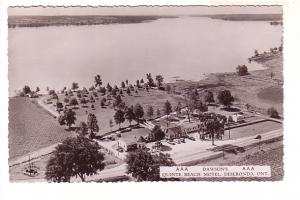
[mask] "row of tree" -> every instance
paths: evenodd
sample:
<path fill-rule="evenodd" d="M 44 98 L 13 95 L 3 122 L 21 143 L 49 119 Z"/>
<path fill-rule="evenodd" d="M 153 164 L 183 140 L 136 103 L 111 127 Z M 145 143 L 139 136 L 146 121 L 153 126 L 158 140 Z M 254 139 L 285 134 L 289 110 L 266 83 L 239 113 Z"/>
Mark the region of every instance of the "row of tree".
<path fill-rule="evenodd" d="M 84 182 L 87 176 L 92 176 L 105 168 L 104 155 L 100 150 L 100 146 L 96 142 L 92 141 L 85 137 L 81 136 L 76 137 L 68 138 L 56 147 L 49 160 L 48 160 L 45 173 L 47 181 L 52 182 L 70 182 L 72 177 L 79 177 Z M 176 165 L 168 154 L 151 155 L 147 150 L 140 149 L 129 153 L 126 158 L 127 168 L 126 173 L 131 175 L 138 181 L 157 181 L 161 180 L 159 173 L 159 166 L 171 166 Z"/>

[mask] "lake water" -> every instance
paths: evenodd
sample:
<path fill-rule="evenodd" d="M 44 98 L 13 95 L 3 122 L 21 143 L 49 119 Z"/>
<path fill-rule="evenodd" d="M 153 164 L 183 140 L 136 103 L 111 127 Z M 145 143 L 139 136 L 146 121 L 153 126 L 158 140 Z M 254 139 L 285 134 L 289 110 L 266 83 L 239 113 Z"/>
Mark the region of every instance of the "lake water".
<path fill-rule="evenodd" d="M 120 24 L 85 26 L 56 26 L 32 28 L 9 28 L 9 92 L 11 97 L 16 89 L 21 89 L 26 83 L 33 88 L 39 86 L 43 92 L 47 86 L 59 90 L 65 86 L 70 87 L 73 81 L 78 82 L 80 86 L 92 86 L 94 75 L 101 74 L 104 83 L 119 84 L 123 80 L 134 81 L 143 77 L 145 81 L 145 75 L 148 71 L 154 75 L 161 74 L 165 77 L 165 81 L 173 81 L 176 76 L 188 80 L 200 80 L 204 74 L 219 72 L 232 72 L 240 64 L 247 64 L 249 70 L 261 69 L 260 65 L 254 63 L 248 64 L 247 59 L 254 54 L 254 50 L 264 51 L 281 44 L 282 32 L 282 26 L 271 26 L 269 22 L 257 21 L 227 21 L 196 17 L 182 17 L 161 19 L 155 21 L 135 24 Z"/>

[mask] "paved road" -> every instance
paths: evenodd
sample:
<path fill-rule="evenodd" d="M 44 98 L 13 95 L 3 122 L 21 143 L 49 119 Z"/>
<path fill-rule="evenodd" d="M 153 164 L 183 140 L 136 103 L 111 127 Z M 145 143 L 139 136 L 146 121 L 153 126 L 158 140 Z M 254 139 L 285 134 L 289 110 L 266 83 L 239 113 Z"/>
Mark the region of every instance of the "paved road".
<path fill-rule="evenodd" d="M 207 149 L 204 149 L 200 150 L 196 153 L 186 154 L 183 156 L 179 156 L 175 158 L 174 157 L 174 162 L 179 165 L 186 165 L 189 163 L 197 161 L 201 161 L 209 159 L 217 158 L 222 156 L 222 151 L 217 152 L 209 151 L 205 150 Z M 278 130 L 271 131 L 266 133 L 260 134 L 262 137 L 260 141 L 253 136 L 238 139 L 231 142 L 228 144 L 245 148 L 252 146 L 258 145 L 259 142 L 264 142 L 272 139 L 281 137 L 282 135 L 283 130 L 282 129 L 278 129 Z"/>
<path fill-rule="evenodd" d="M 35 151 L 25 155 L 12 160 L 9 160 L 8 162 L 10 167 L 16 165 L 21 164 L 25 162 L 28 162 L 30 155 L 30 159 L 33 160 L 41 157 L 42 156 L 47 155 L 51 153 L 55 150 L 55 148 L 59 143 L 52 145 Z"/>
<path fill-rule="evenodd" d="M 44 100 L 48 97 L 43 97 L 45 96 L 41 97 L 40 97 L 37 102 L 38 102 L 39 105 L 46 110 L 52 115 L 55 117 L 59 117 L 59 113 L 55 111 L 52 109 L 51 109 L 50 105 L 44 103 Z"/>
<path fill-rule="evenodd" d="M 188 163 L 196 161 L 204 161 L 202 160 L 217 158 L 222 156 L 222 152 L 218 152 L 208 151 L 206 146 L 204 149 L 200 149 L 196 152 L 191 152 L 190 154 L 186 154 L 182 156 L 178 155 L 174 160 L 178 165 L 188 165 Z M 126 170 L 127 164 L 123 164 L 116 167 L 104 170 L 97 174 L 86 178 L 86 181 L 93 181 L 106 178 L 121 176 L 126 174 Z M 230 142 L 230 144 L 246 148 L 253 145 L 257 145 L 260 140 L 254 139 L 254 135 L 249 137 L 241 138 Z M 268 141 L 268 140 L 281 137 L 283 132 L 282 128 L 277 130 L 261 134 L 262 138 L 261 137 L 261 142 Z M 52 152 L 57 144 L 56 144 L 49 147 L 41 149 L 35 152 L 31 153 L 31 158 L 33 159 Z M 9 161 L 9 167 L 24 162 L 28 161 L 28 156 L 24 156 L 14 161 Z M 29 180 L 18 180 L 18 182 L 26 181 L 27 182 L 40 182 L 46 180 L 40 179 L 31 179 L 33 180 L 27 179 Z M 80 182 L 80 179 L 73 178 L 71 182 Z"/>
<path fill-rule="evenodd" d="M 97 181 L 101 179 L 109 178 L 114 177 L 123 176 L 121 175 L 126 175 L 127 164 L 123 164 L 116 167 L 108 169 L 106 169 L 98 173 L 98 174 L 87 177 L 86 178 L 86 182 Z M 72 180 L 71 178 L 71 182 L 81 182 L 81 179 L 77 178 L 73 178 Z"/>

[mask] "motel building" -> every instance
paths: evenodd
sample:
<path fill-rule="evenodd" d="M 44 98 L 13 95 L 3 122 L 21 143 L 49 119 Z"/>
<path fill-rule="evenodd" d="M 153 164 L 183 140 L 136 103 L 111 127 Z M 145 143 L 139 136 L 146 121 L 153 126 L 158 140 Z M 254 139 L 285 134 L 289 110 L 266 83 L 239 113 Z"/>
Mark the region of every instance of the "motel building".
<path fill-rule="evenodd" d="M 131 139 L 133 138 L 121 138 L 117 141 L 118 147 L 122 148 L 125 152 L 135 150 L 141 148 L 145 148 L 145 143 L 146 141 L 144 137 L 142 136 L 141 136 L 136 140 Z"/>

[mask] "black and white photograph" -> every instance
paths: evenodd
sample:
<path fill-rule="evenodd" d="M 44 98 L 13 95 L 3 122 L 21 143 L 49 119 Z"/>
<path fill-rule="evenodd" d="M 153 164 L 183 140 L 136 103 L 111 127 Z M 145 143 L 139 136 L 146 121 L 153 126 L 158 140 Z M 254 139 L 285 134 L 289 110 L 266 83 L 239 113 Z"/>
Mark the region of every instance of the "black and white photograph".
<path fill-rule="evenodd" d="M 13 183 L 56 183 L 103 182 L 204 181 L 282 181 L 284 177 L 283 96 L 283 54 L 285 47 L 283 40 L 283 7 L 279 5 L 259 6 L 199 6 L 187 6 L 14 6 L 8 7 L 8 99 L 8 149 L 9 181 Z"/>

